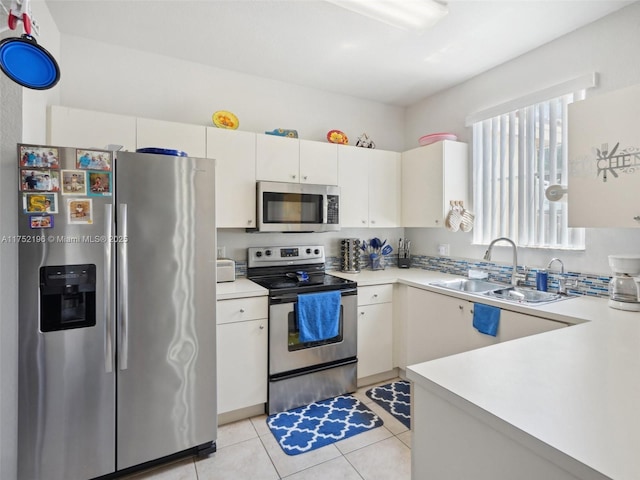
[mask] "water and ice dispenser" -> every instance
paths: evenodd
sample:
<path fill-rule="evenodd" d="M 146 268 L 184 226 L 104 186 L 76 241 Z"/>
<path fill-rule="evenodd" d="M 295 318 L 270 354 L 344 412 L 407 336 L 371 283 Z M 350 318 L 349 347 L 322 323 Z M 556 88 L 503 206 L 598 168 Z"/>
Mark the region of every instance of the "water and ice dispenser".
<path fill-rule="evenodd" d="M 77 265 L 47 266 L 40 267 L 40 331 L 45 332 L 96 326 L 96 266 L 92 264 Z"/>

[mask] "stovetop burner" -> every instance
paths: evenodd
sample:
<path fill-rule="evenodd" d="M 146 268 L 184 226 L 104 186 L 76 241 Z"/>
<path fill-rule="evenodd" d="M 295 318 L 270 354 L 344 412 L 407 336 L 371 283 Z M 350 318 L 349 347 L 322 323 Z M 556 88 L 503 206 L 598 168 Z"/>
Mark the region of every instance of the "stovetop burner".
<path fill-rule="evenodd" d="M 247 275 L 249 279 L 268 289 L 271 295 L 291 293 L 305 293 L 353 288 L 357 286 L 355 281 L 333 276 L 325 273 L 324 254 L 324 246 L 288 246 L 286 247 L 253 247 L 248 249 L 248 268 Z"/>

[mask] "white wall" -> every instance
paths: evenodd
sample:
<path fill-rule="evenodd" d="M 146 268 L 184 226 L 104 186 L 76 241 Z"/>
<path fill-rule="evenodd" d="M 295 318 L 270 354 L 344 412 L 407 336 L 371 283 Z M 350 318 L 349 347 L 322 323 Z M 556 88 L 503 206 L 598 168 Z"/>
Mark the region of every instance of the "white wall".
<path fill-rule="evenodd" d="M 342 130 L 354 145 L 358 136 L 365 132 L 383 149 L 400 151 L 403 143 L 404 109 L 230 71 L 115 46 L 67 35 L 62 35 L 62 60 L 63 74 L 61 104 L 65 106 L 210 126 L 213 112 L 219 110 L 229 110 L 239 118 L 240 130 L 262 132 L 276 128 L 297 129 L 301 138 L 325 142 L 327 132 L 332 129 Z"/>
<path fill-rule="evenodd" d="M 476 77 L 462 84 L 424 100 L 406 110 L 405 147 L 415 146 L 416 138 L 427 133 L 444 131 L 456 133 L 462 141 L 471 142 L 471 129 L 464 126 L 465 116 L 594 71 L 600 73 L 600 86 L 590 91 L 588 95 L 596 95 L 640 82 L 640 1 L 636 3 Z M 519 264 L 543 268 L 551 257 L 559 256 L 570 271 L 610 274 L 606 256 L 613 253 L 640 253 L 640 229 L 586 229 L 586 251 L 577 252 L 519 249 Z M 472 235 L 433 229 L 407 229 L 406 236 L 413 240 L 414 251 L 426 254 L 437 254 L 438 243 L 450 243 L 452 256 L 476 259 L 481 259 L 486 246 L 471 246 Z M 497 261 L 509 263 L 510 251 L 498 248 L 493 258 Z"/>

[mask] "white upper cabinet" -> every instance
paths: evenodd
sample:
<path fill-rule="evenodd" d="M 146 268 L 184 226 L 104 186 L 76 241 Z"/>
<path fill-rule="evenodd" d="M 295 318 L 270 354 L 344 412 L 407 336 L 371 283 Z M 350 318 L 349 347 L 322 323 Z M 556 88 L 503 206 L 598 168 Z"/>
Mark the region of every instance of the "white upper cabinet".
<path fill-rule="evenodd" d="M 299 140 L 299 161 L 300 183 L 304 183 L 330 185 L 338 185 L 338 145 L 336 144 L 315 141 L 303 140 Z"/>
<path fill-rule="evenodd" d="M 569 176 L 568 187 L 569 227 L 640 227 L 640 204 L 637 200 L 640 189 L 640 117 L 640 85 L 637 85 L 569 104 L 569 149 Z"/>
<path fill-rule="evenodd" d="M 468 153 L 468 147 L 466 143 L 450 141 L 444 141 L 402 152 L 402 227 L 439 227 L 444 226 L 444 220 L 450 208 L 450 201 L 462 201 L 465 207 L 469 208 Z"/>
<path fill-rule="evenodd" d="M 332 144 L 264 134 L 257 134 L 256 167 L 257 180 L 296 183 L 302 183 L 336 185 L 338 181 L 337 166 L 337 145 Z"/>
<path fill-rule="evenodd" d="M 137 122 L 136 142 L 137 148 L 148 148 L 150 147 L 184 151 L 191 157 L 197 157 L 202 158 L 206 157 L 206 131 L 207 127 L 198 125 L 187 124 L 142 118 L 137 118 Z"/>
<path fill-rule="evenodd" d="M 108 144 L 122 145 L 124 150 L 131 151 L 136 151 L 136 118 L 121 115 L 57 106 L 49 106 L 48 113 L 47 144 L 71 147 L 104 149 Z"/>
<path fill-rule="evenodd" d="M 256 179 L 263 181 L 274 181 L 299 183 L 299 139 L 263 134 L 256 135 Z"/>
<path fill-rule="evenodd" d="M 338 150 L 338 163 L 339 179 L 338 183 L 341 188 L 341 201 L 340 210 L 342 227 L 364 227 L 379 228 L 398 227 L 400 220 L 400 154 L 396 152 L 356 147 L 341 146 Z"/>
<path fill-rule="evenodd" d="M 256 208 L 256 133 L 207 127 L 207 158 L 216 158 L 216 224 L 218 228 L 255 228 Z"/>

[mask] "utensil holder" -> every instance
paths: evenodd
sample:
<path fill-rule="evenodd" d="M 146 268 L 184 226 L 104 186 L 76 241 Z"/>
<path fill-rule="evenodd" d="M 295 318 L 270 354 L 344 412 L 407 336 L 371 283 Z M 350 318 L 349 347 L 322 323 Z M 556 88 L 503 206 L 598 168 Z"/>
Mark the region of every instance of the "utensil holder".
<path fill-rule="evenodd" d="M 399 255 L 398 260 L 398 267 L 401 268 L 410 268 L 410 265 L 411 261 L 410 257 L 400 257 Z"/>
<path fill-rule="evenodd" d="M 369 255 L 371 263 L 371 269 L 375 271 L 376 270 L 384 270 L 385 268 L 385 259 L 383 255 L 375 254 L 377 253 L 373 253 Z"/>
<path fill-rule="evenodd" d="M 341 239 L 340 267 L 342 272 L 351 273 L 360 273 L 360 239 L 354 238 Z"/>

